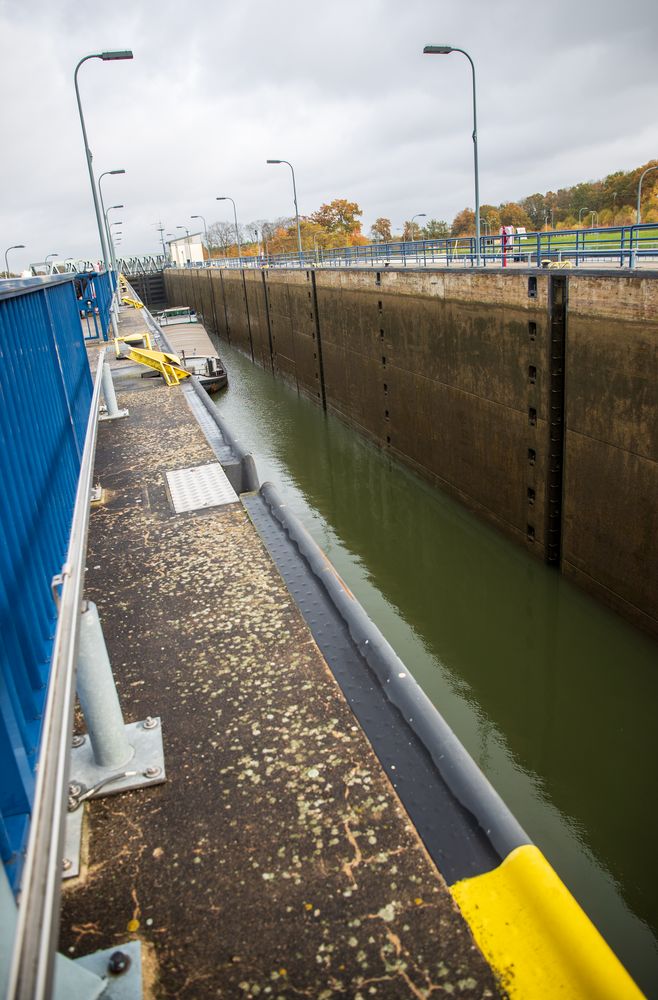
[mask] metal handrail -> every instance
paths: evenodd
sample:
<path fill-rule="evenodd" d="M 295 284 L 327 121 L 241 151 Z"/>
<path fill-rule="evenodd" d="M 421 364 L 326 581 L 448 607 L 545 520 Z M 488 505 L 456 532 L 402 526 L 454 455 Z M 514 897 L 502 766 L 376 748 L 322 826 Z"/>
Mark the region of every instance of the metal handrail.
<path fill-rule="evenodd" d="M 90 510 L 90 501 L 98 423 L 97 419 L 105 348 L 100 352 L 86 432 L 66 561 L 59 576 L 53 578 L 53 594 L 60 585 L 62 594 L 56 597 L 59 611 L 51 661 L 50 679 L 44 718 L 40 758 L 17 922 L 7 997 L 11 1000 L 46 1000 L 52 995 L 55 955 L 59 929 L 58 922 L 65 821 L 67 812 L 70 742 L 73 725 L 79 623 L 84 584 L 84 571 Z"/>
<path fill-rule="evenodd" d="M 359 265 L 377 268 L 387 264 L 396 266 L 473 265 L 477 258 L 475 239 L 471 237 L 444 237 L 434 239 L 358 245 L 338 248 L 305 250 L 300 258 L 298 251 L 256 256 L 213 258 L 203 262 L 185 265 L 185 268 L 303 267 L 326 266 L 330 267 Z M 480 255 L 485 263 L 500 264 L 505 257 L 531 258 L 538 268 L 542 259 L 571 255 L 578 261 L 605 257 L 618 258 L 622 267 L 634 247 L 637 257 L 658 255 L 658 240 L 654 234 L 658 227 L 652 223 L 591 229 L 558 230 L 518 233 L 504 237 L 497 233 L 484 236 L 480 238 Z"/>

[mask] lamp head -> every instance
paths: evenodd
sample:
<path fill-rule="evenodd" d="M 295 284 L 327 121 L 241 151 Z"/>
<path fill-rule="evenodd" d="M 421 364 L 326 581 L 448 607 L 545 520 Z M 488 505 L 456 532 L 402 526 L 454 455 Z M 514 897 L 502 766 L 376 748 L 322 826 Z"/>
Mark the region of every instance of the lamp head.
<path fill-rule="evenodd" d="M 125 174 L 125 169 L 117 169 L 113 170 L 107 172 L 112 175 Z"/>
<path fill-rule="evenodd" d="M 268 164 L 279 164 L 283 162 L 282 160 L 276 159 L 269 159 L 265 162 Z"/>
<path fill-rule="evenodd" d="M 227 200 L 229 199 L 225 196 L 220 196 L 222 197 L 217 197 L 216 200 Z"/>
<path fill-rule="evenodd" d="M 130 50 L 122 50 L 118 51 L 109 51 L 100 53 L 100 58 L 104 61 L 106 61 L 133 59 L 133 52 Z"/>
<path fill-rule="evenodd" d="M 426 45 L 423 50 L 423 54 L 450 54 L 453 50 L 452 46 L 438 45 Z"/>

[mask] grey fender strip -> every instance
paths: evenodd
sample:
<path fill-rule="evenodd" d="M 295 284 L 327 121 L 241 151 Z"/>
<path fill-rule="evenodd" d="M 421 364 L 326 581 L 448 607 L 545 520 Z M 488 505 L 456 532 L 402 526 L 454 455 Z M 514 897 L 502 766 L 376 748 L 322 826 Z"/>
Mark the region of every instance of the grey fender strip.
<path fill-rule="evenodd" d="M 515 847 L 532 842 L 373 622 L 367 615 L 307 531 L 282 501 L 273 485 L 265 482 L 258 494 L 241 498 L 312 631 L 314 637 L 427 848 L 448 884 L 494 869 Z"/>

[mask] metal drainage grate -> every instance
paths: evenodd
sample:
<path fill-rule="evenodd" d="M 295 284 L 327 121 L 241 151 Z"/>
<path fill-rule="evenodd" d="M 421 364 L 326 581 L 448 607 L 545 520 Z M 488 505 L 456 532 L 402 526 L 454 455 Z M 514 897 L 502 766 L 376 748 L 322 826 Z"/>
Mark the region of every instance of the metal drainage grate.
<path fill-rule="evenodd" d="M 238 498 L 220 464 L 214 463 L 201 466 L 169 471 L 165 473 L 174 509 L 178 513 L 238 502 Z"/>

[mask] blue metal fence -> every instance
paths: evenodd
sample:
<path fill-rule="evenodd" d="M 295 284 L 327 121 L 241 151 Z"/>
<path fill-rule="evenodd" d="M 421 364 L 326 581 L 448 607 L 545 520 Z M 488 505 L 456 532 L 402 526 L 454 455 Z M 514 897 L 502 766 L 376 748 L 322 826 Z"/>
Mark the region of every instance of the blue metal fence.
<path fill-rule="evenodd" d="M 113 292 L 116 285 L 116 280 L 113 272 L 84 272 L 76 275 L 75 285 L 81 319 L 85 325 L 85 340 L 108 340 L 109 311 Z"/>
<path fill-rule="evenodd" d="M 67 276 L 2 283 L 0 290 L 0 440 L 4 464 L 0 481 L 0 770 L 0 852 L 12 885 L 18 885 L 34 792 L 34 772 L 38 758 L 42 718 L 56 618 L 51 582 L 65 560 L 92 392 L 92 388 L 73 276 Z"/>
<path fill-rule="evenodd" d="M 632 267 L 645 258 L 658 259 L 658 227 L 654 223 L 631 226 L 521 233 L 507 236 L 496 234 L 480 236 L 480 259 L 483 266 L 507 266 L 515 263 L 535 267 L 545 266 L 550 263 L 564 263 L 571 265 L 610 263 L 622 267 Z M 300 255 L 297 251 L 270 255 L 218 258 L 188 267 L 327 267 L 372 267 L 475 266 L 477 259 L 475 237 L 459 237 L 371 244 L 338 248 L 306 250 Z"/>

